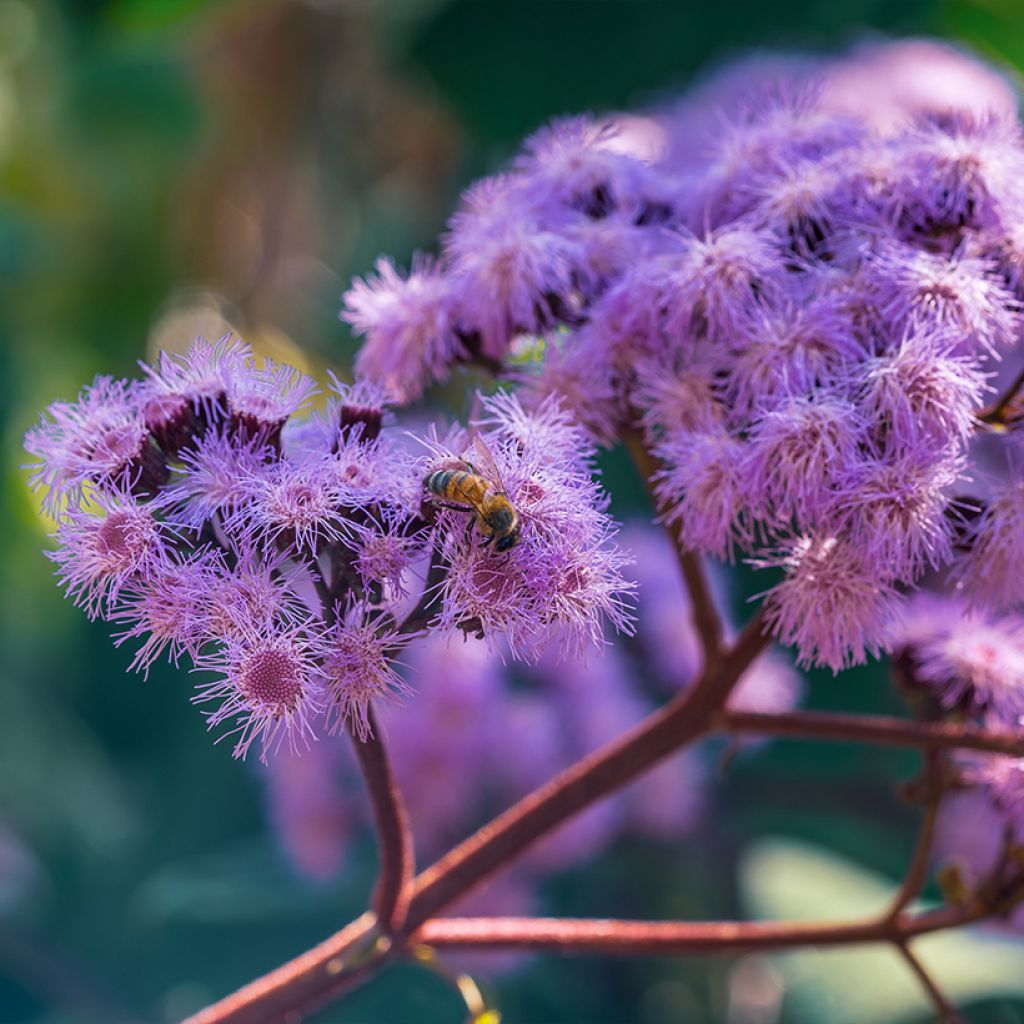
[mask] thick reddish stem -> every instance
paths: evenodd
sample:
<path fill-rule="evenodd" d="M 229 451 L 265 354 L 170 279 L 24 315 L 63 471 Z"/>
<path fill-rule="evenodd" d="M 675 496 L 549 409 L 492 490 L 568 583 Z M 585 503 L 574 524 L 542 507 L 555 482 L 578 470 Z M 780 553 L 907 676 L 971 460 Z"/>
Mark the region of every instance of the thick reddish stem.
<path fill-rule="evenodd" d="M 713 715 L 724 703 L 741 674 L 768 643 L 760 616 L 750 622 L 728 654 L 716 665 L 710 665 L 690 689 L 618 739 L 573 766 L 513 806 L 417 877 L 407 926 L 414 929 L 525 850 L 533 842 L 592 803 L 625 786 L 664 757 L 708 731 Z"/>
<path fill-rule="evenodd" d="M 368 711 L 370 731 L 365 740 L 353 736 L 353 745 L 369 794 L 377 836 L 380 865 L 372 903 L 374 911 L 385 933 L 390 934 L 400 929 L 404 923 L 410 897 L 414 863 L 412 835 L 401 795 L 393 775 L 382 737 L 371 707 Z"/>
<path fill-rule="evenodd" d="M 990 733 L 977 726 L 951 723 L 921 722 L 883 716 L 838 714 L 815 712 L 762 713 L 726 709 L 717 716 L 716 725 L 723 731 L 757 733 L 763 735 L 796 737 L 811 740 L 864 742 L 873 744 L 912 747 L 922 749 L 970 749 L 1024 757 L 1024 733 Z"/>
<path fill-rule="evenodd" d="M 437 918 L 423 924 L 413 938 L 437 948 L 470 947 L 477 949 L 526 949 L 614 955 L 724 955 L 754 951 L 762 952 L 800 947 L 844 946 L 878 942 L 903 944 L 913 937 L 966 924 L 984 915 L 977 909 L 946 908 L 928 913 L 856 922 L 700 922 L 525 918 Z"/>
<path fill-rule="evenodd" d="M 320 944 L 189 1018 L 183 1024 L 267 1024 L 278 1021 L 300 1021 L 307 1015 L 363 982 L 386 958 L 389 952 L 386 942 L 379 946 L 375 944 L 376 916 L 368 912 Z"/>

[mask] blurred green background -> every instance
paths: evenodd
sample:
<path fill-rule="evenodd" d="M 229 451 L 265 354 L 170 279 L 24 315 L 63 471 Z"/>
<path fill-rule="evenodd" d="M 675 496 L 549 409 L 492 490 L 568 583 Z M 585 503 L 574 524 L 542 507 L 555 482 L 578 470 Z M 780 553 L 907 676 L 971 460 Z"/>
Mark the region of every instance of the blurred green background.
<path fill-rule="evenodd" d="M 41 552 L 49 529 L 24 486 L 20 436 L 49 401 L 71 397 L 97 372 L 130 375 L 136 359 L 232 325 L 257 347 L 317 372 L 349 366 L 354 345 L 335 315 L 345 282 L 386 251 L 404 263 L 416 247 L 430 247 L 462 187 L 511 155 L 520 137 L 554 114 L 635 106 L 683 88 L 701 68 L 747 46 L 832 48 L 874 33 L 936 35 L 963 41 L 1009 65 L 1024 64 L 1024 15 L 1015 0 L 783 0 L 779 2 L 450 2 L 446 0 L 77 0 L 0 0 L 0 406 L 4 479 L 0 523 L 0 1024 L 126 1020 L 173 1021 L 302 950 L 361 911 L 373 876 L 373 846 L 361 839 L 342 877 L 325 888 L 297 879 L 280 855 L 266 824 L 258 770 L 211 746 L 182 675 L 162 666 L 147 682 L 124 674 L 131 654 L 113 649 L 106 630 L 62 601 Z M 872 894 L 873 875 L 896 879 L 912 842 L 914 813 L 901 805 L 892 783 L 915 772 L 914 756 L 860 748 L 774 745 L 723 770 L 717 803 L 697 839 L 680 848 L 625 843 L 544 891 L 552 913 L 601 911 L 653 917 L 801 911 L 777 880 L 799 869 L 812 911 L 856 910 Z M 869 1021 L 928 1020 L 896 964 L 838 954 L 788 962 L 538 960 L 484 986 L 510 1022 L 728 1021 L 733 1024 L 843 1020 L 842 993 L 852 984 L 873 992 Z M 421 968 L 398 968 L 316 1018 L 320 1023 L 460 1021 L 460 1002 L 444 982 Z M 978 963 L 1024 953 L 963 936 L 937 951 L 949 980 L 971 996 L 970 1021 L 1024 1022 L 1024 999 L 978 978 Z M 878 668 L 810 679 L 810 705 L 899 711 Z M 629 470 L 611 458 L 607 476 L 622 513 L 644 510 Z"/>

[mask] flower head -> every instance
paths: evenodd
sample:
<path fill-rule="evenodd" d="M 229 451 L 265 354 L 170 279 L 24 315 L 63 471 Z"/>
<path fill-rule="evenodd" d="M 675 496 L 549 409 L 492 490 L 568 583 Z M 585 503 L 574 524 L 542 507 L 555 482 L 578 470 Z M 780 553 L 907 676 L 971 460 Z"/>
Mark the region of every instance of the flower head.
<path fill-rule="evenodd" d="M 129 584 L 144 583 L 162 570 L 170 551 L 170 532 L 156 517 L 152 506 L 139 504 L 129 494 L 97 495 L 98 510 L 71 507 L 66 511 L 58 527 L 57 537 L 59 548 L 50 556 L 59 568 L 59 576 L 68 596 L 92 618 L 100 614 L 104 604 L 115 602 L 121 590 Z"/>
<path fill-rule="evenodd" d="M 392 663 L 396 650 L 407 641 L 392 631 L 381 631 L 365 620 L 360 609 L 355 608 L 342 615 L 323 641 L 322 669 L 328 730 L 332 732 L 348 729 L 361 741 L 365 741 L 370 733 L 369 709 L 371 702 L 394 700 L 410 691 Z"/>
<path fill-rule="evenodd" d="M 147 579 L 126 586 L 108 617 L 111 622 L 126 624 L 127 628 L 116 637 L 116 646 L 134 639 L 143 639 L 130 667 L 147 675 L 152 664 L 167 650 L 176 666 L 184 653 L 195 660 L 203 643 L 209 636 L 208 616 L 210 600 L 227 571 L 220 552 L 204 548 L 192 557 L 170 560 Z"/>
<path fill-rule="evenodd" d="M 235 737 L 233 757 L 244 758 L 255 741 L 259 743 L 263 762 L 284 741 L 291 751 L 306 746 L 313 740 L 312 719 L 321 707 L 320 675 L 307 634 L 301 627 L 244 631 L 240 636 L 228 638 L 220 651 L 201 655 L 196 662 L 197 670 L 215 672 L 219 678 L 200 685 L 194 701 L 201 704 L 218 702 L 214 710 L 206 712 L 209 729 L 226 723 L 232 726 L 224 736 Z"/>
<path fill-rule="evenodd" d="M 467 354 L 456 332 L 451 282 L 430 259 L 421 256 L 415 259 L 410 273 L 403 278 L 389 259 L 378 259 L 375 278 L 356 281 L 345 295 L 341 318 L 351 324 L 357 333 L 367 338 L 356 362 L 356 372 L 365 378 L 387 388 L 402 402 L 418 398 L 430 381 L 444 378 L 453 363 Z"/>
<path fill-rule="evenodd" d="M 890 582 L 879 578 L 874 566 L 866 563 L 859 551 L 848 542 L 835 537 L 817 538 L 805 535 L 792 543 L 773 558 L 765 558 L 757 562 L 758 567 L 778 566 L 786 570 L 786 579 L 767 592 L 765 606 L 768 624 L 780 642 L 797 647 L 799 665 L 822 665 L 837 673 L 851 665 L 864 662 L 867 655 L 877 653 L 883 641 L 885 630 L 893 611 L 895 594 Z"/>
<path fill-rule="evenodd" d="M 151 492 L 166 480 L 167 472 L 162 453 L 151 444 L 149 430 L 127 382 L 100 375 L 73 403 L 58 402 L 51 405 L 37 426 L 29 430 L 25 439 L 25 448 L 41 461 L 33 467 L 32 486 L 48 488 L 44 505 L 53 513 L 65 503 L 80 501 L 85 485 L 91 483 L 108 492 L 129 488 Z"/>

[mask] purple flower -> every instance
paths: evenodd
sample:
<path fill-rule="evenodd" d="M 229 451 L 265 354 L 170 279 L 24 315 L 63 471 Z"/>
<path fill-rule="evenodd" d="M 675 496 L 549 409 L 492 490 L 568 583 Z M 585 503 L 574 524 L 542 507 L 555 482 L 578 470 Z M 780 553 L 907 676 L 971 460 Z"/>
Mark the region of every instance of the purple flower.
<path fill-rule="evenodd" d="M 980 408 L 982 395 L 988 390 L 986 379 L 975 360 L 950 354 L 956 343 L 954 336 L 919 333 L 906 335 L 898 346 L 865 362 L 858 372 L 857 404 L 870 422 L 879 424 L 885 430 L 876 432 L 881 448 L 887 453 L 908 451 L 926 442 L 931 442 L 939 447 L 958 446 L 966 441 L 976 426 L 975 415 Z"/>
<path fill-rule="evenodd" d="M 991 616 L 970 608 L 960 599 L 922 593 L 915 596 L 891 627 L 889 643 L 896 651 L 910 655 L 913 679 L 931 691 L 942 706 L 952 710 L 965 710 L 974 715 L 991 715 L 1006 726 L 1015 727 L 1024 713 L 1024 619 L 1017 615 Z"/>
<path fill-rule="evenodd" d="M 71 507 L 64 513 L 57 532 L 59 548 L 49 556 L 59 566 L 59 579 L 67 595 L 93 619 L 100 614 L 104 604 L 114 604 L 121 590 L 131 584 L 141 583 L 160 573 L 170 554 L 171 532 L 155 517 L 153 506 L 139 505 L 128 493 L 97 494 L 98 512 Z"/>
<path fill-rule="evenodd" d="M 502 360 L 514 334 L 541 331 L 554 322 L 556 310 L 569 306 L 576 269 L 583 265 L 578 245 L 559 232 L 543 228 L 531 212 L 524 190 L 511 177 L 486 179 L 466 193 L 462 210 L 453 216 L 445 246 L 458 296 L 458 318 L 462 329 L 479 336 L 482 353 L 491 360 Z"/>
<path fill-rule="evenodd" d="M 391 663 L 394 655 L 408 640 L 391 631 L 381 630 L 366 620 L 364 608 L 354 607 L 344 613 L 338 612 L 337 621 L 322 641 L 322 670 L 327 717 L 326 726 L 329 732 L 338 732 L 347 729 L 361 741 L 365 741 L 370 733 L 368 710 L 371 702 L 395 700 L 411 691 Z"/>
<path fill-rule="evenodd" d="M 315 594 L 309 593 L 313 588 L 303 569 L 290 561 L 285 553 L 275 552 L 264 553 L 243 545 L 237 550 L 235 567 L 218 575 L 211 588 L 205 619 L 208 638 L 217 641 L 243 638 L 248 631 L 271 630 L 280 622 L 297 625 L 319 610 Z"/>
<path fill-rule="evenodd" d="M 306 406 L 313 395 L 319 390 L 315 382 L 295 368 L 264 358 L 263 366 L 240 369 L 232 375 L 229 381 L 228 404 L 233 430 L 244 438 L 257 440 L 272 446 L 278 445 L 283 425 L 291 416 Z"/>
<path fill-rule="evenodd" d="M 738 328 L 731 342 L 733 357 L 727 365 L 726 408 L 735 420 L 752 418 L 789 398 L 801 398 L 823 385 L 843 386 L 850 372 L 867 358 L 868 352 L 851 319 L 847 305 L 848 296 L 823 290 L 816 295 L 809 281 L 802 281 L 793 297 L 776 308 L 766 308 L 753 315 Z"/>
<path fill-rule="evenodd" d="M 992 112 L 1002 115 L 1017 115 L 1018 96 L 1011 82 L 1001 73 L 948 43 L 930 39 L 901 39 L 893 41 L 874 41 L 858 43 L 846 57 L 830 63 L 824 70 L 821 101 L 825 107 L 866 119 L 876 128 L 890 133 L 902 130 L 909 119 L 917 116 L 961 110 L 983 115 Z"/>
<path fill-rule="evenodd" d="M 793 397 L 769 410 L 753 425 L 741 475 L 743 488 L 757 506 L 760 514 L 768 522 L 794 520 L 803 528 L 815 526 L 838 484 L 853 467 L 867 424 L 852 404 L 838 393 L 819 390 L 813 398 Z"/>
<path fill-rule="evenodd" d="M 228 397 L 234 378 L 248 367 L 253 354 L 248 345 L 229 333 L 212 344 L 200 336 L 184 354 L 161 352 L 156 367 L 140 364 L 148 377 L 142 389 L 142 402 L 159 422 L 158 429 L 166 436 L 178 439 L 183 430 L 204 429 L 225 419 L 228 413 Z M 187 421 L 183 418 L 182 405 L 175 399 L 183 399 L 190 404 L 197 420 Z"/>
<path fill-rule="evenodd" d="M 924 117 L 900 144 L 900 170 L 905 179 L 905 200 L 902 219 L 918 230 L 934 233 L 944 230 L 952 232 L 956 238 L 965 227 L 984 230 L 1001 227 L 1018 219 L 1024 197 L 1019 181 L 1024 167 L 1020 129 L 1015 112 L 1001 115 L 951 110 Z"/>
<path fill-rule="evenodd" d="M 702 551 L 720 558 L 732 559 L 735 546 L 745 547 L 750 541 L 749 522 L 747 516 L 748 481 L 744 478 L 745 445 L 722 430 L 704 433 L 680 431 L 668 435 L 655 451 L 667 465 L 655 478 L 658 498 L 667 511 L 667 522 L 679 524 L 680 538 L 687 548 Z"/>
<path fill-rule="evenodd" d="M 912 581 L 927 565 L 937 569 L 952 558 L 953 524 L 948 512 L 950 489 L 960 477 L 962 463 L 957 459 L 937 461 L 915 453 L 899 458 L 868 460 L 851 467 L 835 493 L 829 519 L 857 546 L 869 563 L 877 566 L 879 574 L 904 581 Z"/>
<path fill-rule="evenodd" d="M 32 468 L 31 486 L 48 488 L 43 505 L 54 514 L 66 503 L 75 503 L 81 499 L 84 485 L 92 482 L 108 493 L 127 488 L 151 492 L 166 480 L 167 472 L 162 453 L 150 443 L 149 431 L 126 382 L 99 375 L 90 387 L 84 389 L 75 403 L 56 402 L 50 406 L 38 425 L 27 432 L 25 439 L 25 448 L 41 461 Z"/>
<path fill-rule="evenodd" d="M 489 639 L 502 634 L 516 657 L 533 658 L 560 632 L 571 648 L 601 642 L 605 618 L 619 629 L 628 630 L 631 618 L 628 608 L 631 587 L 620 571 L 626 559 L 612 542 L 615 527 L 605 512 L 606 502 L 590 473 L 591 448 L 557 405 L 550 402 L 529 413 L 515 399 L 501 395 L 484 399 L 482 425 L 491 428 L 480 436 L 495 464 L 493 486 L 504 490 L 522 522 L 519 542 L 501 557 L 474 539 L 471 510 L 439 509 L 436 520 L 448 572 L 442 588 L 441 628 L 478 632 Z M 435 441 L 432 455 L 424 460 L 421 478 L 444 465 L 463 465 L 479 456 Z"/>
<path fill-rule="evenodd" d="M 225 528 L 231 534 L 248 538 L 255 543 L 275 545 L 301 553 L 315 553 L 322 545 L 353 535 L 353 527 L 341 514 L 338 485 L 330 455 L 317 462 L 309 461 L 297 464 L 276 462 L 266 467 L 262 473 L 249 475 L 245 480 L 242 498 L 225 521 Z"/>
<path fill-rule="evenodd" d="M 205 522 L 218 519 L 223 523 L 234 518 L 250 497 L 252 482 L 275 460 L 274 453 L 259 437 L 243 440 L 218 429 L 207 433 L 192 446 L 181 451 L 180 458 L 182 473 L 167 492 L 169 499 L 178 506 L 172 514 L 174 521 L 193 529 L 199 529 Z"/>
<path fill-rule="evenodd" d="M 127 624 L 128 628 L 118 635 L 115 642 L 117 647 L 131 639 L 145 638 L 132 661 L 131 668 L 147 676 L 150 666 L 167 650 L 176 667 L 183 653 L 195 660 L 209 633 L 208 618 L 210 601 L 226 571 L 220 552 L 204 549 L 189 558 L 170 561 L 136 583 L 128 584 L 120 594 L 115 608 L 107 617 L 112 622 Z"/>
<path fill-rule="evenodd" d="M 715 387 L 715 367 L 709 358 L 686 363 L 678 368 L 667 366 L 658 361 L 650 360 L 639 363 L 636 369 L 636 378 L 631 390 L 632 403 L 636 409 L 642 410 L 641 419 L 649 443 L 655 443 L 662 434 L 670 435 L 674 432 L 714 434 L 724 423 L 725 411 Z"/>
<path fill-rule="evenodd" d="M 967 552 L 954 566 L 954 578 L 971 600 L 980 607 L 999 609 L 1012 607 L 1024 600 L 1024 480 L 1012 478 L 996 488 L 980 516 L 968 525 Z"/>
<path fill-rule="evenodd" d="M 283 741 L 293 751 L 306 747 L 314 738 L 312 720 L 321 708 L 320 674 L 307 633 L 302 627 L 250 629 L 239 624 L 241 635 L 227 638 L 219 651 L 202 654 L 196 661 L 196 670 L 215 672 L 219 678 L 199 685 L 194 703 L 219 702 L 215 709 L 206 713 L 210 730 L 226 723 L 232 726 L 221 738 L 234 737 L 233 757 L 244 758 L 255 741 L 261 745 L 261 760 L 265 762 Z"/>
<path fill-rule="evenodd" d="M 957 338 L 957 349 L 968 355 L 987 353 L 994 356 L 1015 342 L 1020 328 L 1019 305 L 998 280 L 993 262 L 974 257 L 957 255 L 950 259 L 893 242 L 887 242 L 868 254 L 863 284 L 877 295 L 880 314 L 900 337 L 907 331 L 923 330 L 947 338 Z"/>
<path fill-rule="evenodd" d="M 419 397 L 431 381 L 442 379 L 455 361 L 465 357 L 466 351 L 455 330 L 453 315 L 453 292 L 450 280 L 428 257 L 417 256 L 407 277 L 402 277 L 390 260 L 382 258 L 376 263 L 377 277 L 357 280 L 345 295 L 341 318 L 352 325 L 357 334 L 367 336 L 356 362 L 356 370 L 359 375 L 389 389 L 400 401 L 407 402 Z"/>
<path fill-rule="evenodd" d="M 632 209 L 638 213 L 638 188 L 643 176 L 644 165 L 634 158 L 616 150 L 612 145 L 618 130 L 614 122 L 596 122 L 586 116 L 556 120 L 524 141 L 523 153 L 514 163 L 515 173 L 525 179 L 523 185 L 542 211 L 553 205 L 575 210 L 592 219 L 600 220 L 619 210 Z"/>
<path fill-rule="evenodd" d="M 841 538 L 804 536 L 792 542 L 773 557 L 764 557 L 753 563 L 760 568 L 776 566 L 786 570 L 786 578 L 766 593 L 765 610 L 769 627 L 781 643 L 797 647 L 799 665 L 818 665 L 831 668 L 834 674 L 878 652 L 893 611 L 895 595 L 891 583 L 879 577 L 876 567 L 868 563 L 857 548 Z"/>

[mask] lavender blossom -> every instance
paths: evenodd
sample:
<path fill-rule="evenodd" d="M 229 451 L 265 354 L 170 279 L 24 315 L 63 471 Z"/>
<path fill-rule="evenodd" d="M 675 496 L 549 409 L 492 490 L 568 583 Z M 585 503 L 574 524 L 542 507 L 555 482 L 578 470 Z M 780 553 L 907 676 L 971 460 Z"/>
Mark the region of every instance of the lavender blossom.
<path fill-rule="evenodd" d="M 417 258 L 408 276 L 403 278 L 388 259 L 378 260 L 376 279 L 355 282 L 344 298 L 345 306 L 341 317 L 368 339 L 357 360 L 356 369 L 359 374 L 388 388 L 400 399 L 408 401 L 419 396 L 428 382 L 442 377 L 453 362 L 465 356 L 466 350 L 456 334 L 451 284 L 427 258 Z"/>
<path fill-rule="evenodd" d="M 200 685 L 194 701 L 200 704 L 218 702 L 214 710 L 206 712 L 209 728 L 213 729 L 225 723 L 233 725 L 221 738 L 235 736 L 233 757 L 244 757 L 254 742 L 259 742 L 263 762 L 284 740 L 291 751 L 308 745 L 314 737 L 311 720 L 321 709 L 321 690 L 319 676 L 308 635 L 302 628 L 247 631 L 240 637 L 227 638 L 221 650 L 200 656 L 196 661 L 197 670 L 215 672 L 219 678 Z"/>
<path fill-rule="evenodd" d="M 86 484 L 94 484 L 106 491 L 129 488 L 151 491 L 166 479 L 166 468 L 159 450 L 150 444 L 148 430 L 126 382 L 100 376 L 83 391 L 75 403 L 56 402 L 50 407 L 38 426 L 28 431 L 25 440 L 25 449 L 42 461 L 32 467 L 32 487 L 46 488 L 45 507 L 55 513 L 66 503 L 74 504 L 80 501 Z"/>
<path fill-rule="evenodd" d="M 498 558 L 472 538 L 472 522 L 464 512 L 441 508 L 437 516 L 443 555 L 449 568 L 442 590 L 441 629 L 477 632 L 490 640 L 501 635 L 516 657 L 533 658 L 559 633 L 571 652 L 601 641 L 605 618 L 621 631 L 630 630 L 629 598 L 631 587 L 620 572 L 627 559 L 612 543 L 615 527 L 604 511 L 605 501 L 589 473 L 590 450 L 580 429 L 572 427 L 556 405 L 549 403 L 529 413 L 513 398 L 500 396 L 482 399 L 482 426 L 491 428 L 480 435 L 495 462 L 494 469 L 501 478 L 491 483 L 504 489 L 522 521 L 522 539 L 504 557 Z M 422 477 L 442 465 L 463 465 L 475 456 L 436 440 L 423 464 Z"/>
<path fill-rule="evenodd" d="M 797 647 L 799 665 L 819 664 L 831 668 L 834 673 L 865 660 L 868 653 L 876 653 L 880 648 L 895 605 L 895 593 L 890 581 L 879 577 L 877 569 L 850 543 L 836 537 L 803 536 L 775 556 L 758 561 L 758 567 L 777 566 L 786 569 L 787 577 L 766 594 L 765 608 L 769 625 L 780 642 Z"/>
<path fill-rule="evenodd" d="M 1009 727 L 1015 727 L 1024 713 L 1024 619 L 1017 615 L 992 616 L 971 608 L 960 598 L 939 596 L 923 592 L 915 596 L 891 627 L 890 645 L 898 653 L 910 658 L 914 682 L 927 688 L 943 708 L 991 718 Z"/>

